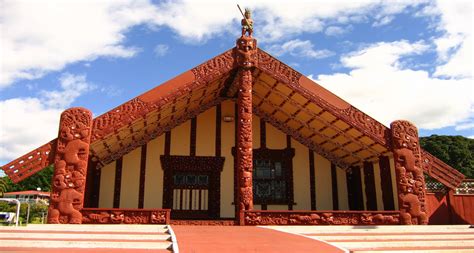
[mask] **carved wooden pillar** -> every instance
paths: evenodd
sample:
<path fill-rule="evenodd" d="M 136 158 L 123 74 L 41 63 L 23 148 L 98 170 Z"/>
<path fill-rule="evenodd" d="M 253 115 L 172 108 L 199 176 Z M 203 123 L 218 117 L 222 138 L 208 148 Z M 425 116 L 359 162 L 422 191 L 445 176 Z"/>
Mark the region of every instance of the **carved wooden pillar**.
<path fill-rule="evenodd" d="M 48 223 L 61 223 L 78 224 L 82 223 L 82 216 L 81 211 L 84 201 L 84 195 L 88 163 L 89 148 L 92 128 L 92 114 L 89 110 L 82 108 L 72 108 L 65 111 L 61 114 L 55 159 L 55 166 L 52 184 L 51 198 L 48 216 Z"/>
<path fill-rule="evenodd" d="M 252 69 L 256 63 L 256 40 L 247 36 L 242 36 L 237 40 L 236 55 L 236 62 L 240 68 L 237 78 L 239 78 L 239 85 L 237 105 L 238 114 L 237 135 L 237 151 L 236 153 L 238 177 L 237 184 L 238 182 L 238 212 L 235 217 L 239 219 L 240 224 L 244 224 L 242 210 L 253 210 L 252 171 L 253 164 L 252 147 L 252 82 L 253 84 Z"/>
<path fill-rule="evenodd" d="M 400 213 L 400 222 L 402 225 L 421 224 L 428 224 L 428 217 L 425 208 L 425 199 L 426 193 L 424 177 L 421 162 L 421 158 L 420 147 L 417 128 L 411 122 L 399 120 L 391 123 L 392 149 L 394 155 L 394 159 L 396 175 Z"/>

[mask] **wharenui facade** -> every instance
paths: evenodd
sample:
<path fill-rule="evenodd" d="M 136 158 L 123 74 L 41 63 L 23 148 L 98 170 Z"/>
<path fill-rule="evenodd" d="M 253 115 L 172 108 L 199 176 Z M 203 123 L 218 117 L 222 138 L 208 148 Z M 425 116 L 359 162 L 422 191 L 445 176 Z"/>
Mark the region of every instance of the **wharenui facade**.
<path fill-rule="evenodd" d="M 94 119 L 87 108 L 70 108 L 61 114 L 58 137 L 2 167 L 8 176 L 16 183 L 54 163 L 51 198 L 48 219 L 48 223 L 120 223 L 161 224 L 176 220 L 226 220 L 242 225 L 309 225 L 328 224 L 332 225 L 427 224 L 426 195 L 424 178 L 425 173 L 453 190 L 465 179 L 462 174 L 420 148 L 417 129 L 412 123 L 403 120 L 395 121 L 389 127 L 385 126 L 259 48 L 252 34 L 252 21 L 244 18 L 242 36 L 237 39 L 235 47 L 127 102 Z"/>

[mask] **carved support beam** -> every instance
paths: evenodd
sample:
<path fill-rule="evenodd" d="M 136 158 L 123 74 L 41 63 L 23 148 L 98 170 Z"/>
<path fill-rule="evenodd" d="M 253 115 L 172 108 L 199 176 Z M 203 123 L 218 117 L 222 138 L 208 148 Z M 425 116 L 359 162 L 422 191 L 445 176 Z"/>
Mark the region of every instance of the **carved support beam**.
<path fill-rule="evenodd" d="M 89 147 L 91 138 L 92 124 L 92 114 L 89 110 L 82 108 L 72 108 L 63 112 L 61 115 L 54 166 L 55 166 L 52 183 L 51 198 L 48 215 L 48 223 L 59 223 L 78 224 L 82 223 L 82 216 L 81 209 L 83 208 L 86 179 L 88 165 Z"/>
<path fill-rule="evenodd" d="M 253 204 L 252 173 L 253 168 L 252 115 L 252 88 L 253 80 L 251 68 L 255 66 L 257 62 L 256 40 L 250 37 L 242 36 L 237 40 L 235 49 L 236 57 L 236 63 L 240 69 L 236 78 L 239 82 L 237 105 L 238 116 L 237 133 L 237 170 L 238 178 L 237 182 L 238 186 L 238 212 L 235 217 L 239 219 L 239 223 L 243 224 L 244 222 L 241 216 L 245 210 L 253 210 Z"/>
<path fill-rule="evenodd" d="M 400 211 L 400 222 L 402 225 L 421 224 L 428 224 L 428 217 L 425 202 L 426 190 L 423 172 L 418 132 L 417 128 L 411 122 L 399 120 L 391 123 L 391 132 L 392 152 L 393 150 L 398 193 L 398 199 Z"/>
<path fill-rule="evenodd" d="M 237 167 L 239 178 L 238 182 L 239 186 L 239 214 L 235 217 L 240 217 L 240 212 L 244 210 L 253 210 L 252 168 L 253 163 L 252 144 L 252 79 L 251 70 L 247 69 L 242 71 L 240 79 L 241 81 L 238 97 L 238 115 L 237 144 Z"/>

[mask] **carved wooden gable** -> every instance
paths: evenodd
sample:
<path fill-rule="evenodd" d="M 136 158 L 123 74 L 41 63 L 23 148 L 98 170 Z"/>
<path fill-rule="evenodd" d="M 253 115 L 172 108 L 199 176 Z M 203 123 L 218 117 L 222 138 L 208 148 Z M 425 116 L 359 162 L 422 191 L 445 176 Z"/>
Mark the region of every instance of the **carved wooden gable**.
<path fill-rule="evenodd" d="M 376 160 L 380 155 L 391 155 L 389 128 L 385 126 L 262 50 L 258 49 L 256 65 L 251 71 L 254 80 L 252 106 L 255 114 L 340 167 L 345 168 L 367 161 Z M 237 93 L 236 62 L 236 49 L 231 49 L 214 58 L 95 118 L 93 122 L 90 150 L 91 158 L 101 166 L 107 164 L 226 99 L 235 99 Z M 14 182 L 18 182 L 34 174 L 53 162 L 56 139 L 1 167 Z M 421 149 L 424 172 L 451 188 L 455 188 L 465 178 L 462 174 Z"/>

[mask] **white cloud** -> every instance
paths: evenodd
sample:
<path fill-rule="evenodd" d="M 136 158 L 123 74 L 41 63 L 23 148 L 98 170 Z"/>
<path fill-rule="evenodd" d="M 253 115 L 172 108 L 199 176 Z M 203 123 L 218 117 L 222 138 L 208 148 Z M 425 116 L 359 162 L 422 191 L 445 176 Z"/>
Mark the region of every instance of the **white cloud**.
<path fill-rule="evenodd" d="M 48 108 L 37 98 L 17 98 L 0 101 L 1 124 L 0 122 L 0 160 L 9 161 L 16 158 L 56 137 L 59 123 L 59 116 L 62 110 L 55 108 Z"/>
<path fill-rule="evenodd" d="M 303 57 L 317 59 L 325 58 L 334 55 L 334 53 L 328 50 L 315 50 L 313 44 L 308 40 L 303 41 L 298 39 L 294 39 L 296 40 L 291 40 L 286 42 L 281 45 L 278 44 L 270 46 L 268 49 L 268 51 L 276 56 L 280 56 L 287 53 L 293 56 L 298 57 Z"/>
<path fill-rule="evenodd" d="M 445 32 L 442 36 L 435 38 L 434 43 L 436 44 L 438 55 L 438 59 L 442 64 L 436 67 L 435 75 L 450 78 L 465 78 L 473 77 L 473 44 L 473 21 L 472 16 L 474 12 L 472 0 L 463 0 L 447 1 L 439 0 L 422 10 L 418 15 L 433 16 L 438 16 L 440 21 L 434 19 L 434 26 L 440 31 Z"/>
<path fill-rule="evenodd" d="M 331 36 L 339 36 L 344 34 L 348 32 L 350 28 L 345 28 L 337 26 L 330 26 L 326 28 L 325 33 L 326 35 Z"/>
<path fill-rule="evenodd" d="M 474 122 L 471 118 L 471 121 L 466 123 L 462 123 L 458 124 L 455 128 L 456 131 L 472 129 L 474 128 Z"/>
<path fill-rule="evenodd" d="M 51 0 L 47 2 L 41 1 L 21 1 L 8 0 L 0 2 L 0 28 L 2 32 L 1 49 L 1 58 L 0 89 L 22 79 L 37 79 L 49 72 L 62 70 L 66 65 L 80 61 L 91 61 L 99 57 L 134 57 L 141 49 L 126 45 L 126 32 L 136 25 L 145 24 L 151 26 L 167 26 L 186 42 L 198 43 L 223 33 L 239 33 L 235 26 L 242 19 L 233 2 L 215 0 L 199 1 L 186 0 L 180 1 L 166 1 L 152 4 L 150 0 L 135 0 L 73 1 Z M 329 20 L 331 25 L 344 24 L 348 22 L 365 22 L 376 10 L 378 19 L 383 19 L 386 14 L 392 16 L 403 11 L 408 6 L 418 5 L 420 1 L 391 1 L 369 0 L 353 1 L 343 0 L 325 1 L 321 0 L 315 1 L 304 0 L 294 1 L 271 0 L 251 1 L 246 0 L 241 3 L 243 7 L 251 7 L 256 14 L 256 34 L 260 42 L 274 42 L 278 40 L 289 40 L 294 36 L 305 32 L 312 33 L 323 31 Z"/>
<path fill-rule="evenodd" d="M 39 98 L 28 97 L 20 98 L 16 98 L 0 101 L 0 160 L 8 161 L 16 158 L 56 137 L 58 129 L 60 113 L 72 104 L 75 99 L 84 93 L 94 89 L 94 86 L 88 83 L 85 76 L 81 75 L 74 75 L 66 73 L 62 75 L 59 79 L 61 90 L 47 91 L 42 91 Z"/>
<path fill-rule="evenodd" d="M 1 1 L 0 28 L 2 32 L 1 47 L 2 56 L 0 80 L 0 88 L 5 87 L 20 79 L 33 79 L 41 77 L 47 72 L 60 70 L 68 64 L 79 61 L 89 61 L 101 57 L 132 57 L 138 52 L 137 48 L 124 46 L 125 33 L 129 27 L 149 19 L 153 12 L 148 2 L 144 0 L 138 1 L 70 1 L 52 0 L 47 2 L 41 1 L 7 1 Z"/>
<path fill-rule="evenodd" d="M 169 49 L 169 46 L 165 44 L 159 44 L 155 46 L 154 50 L 155 56 L 160 57 L 161 57 L 167 54 Z"/>
<path fill-rule="evenodd" d="M 49 108 L 65 108 L 71 104 L 74 100 L 82 94 L 89 91 L 96 89 L 96 86 L 88 83 L 85 75 L 74 75 L 66 73 L 59 78 L 60 84 L 62 90 L 46 91 L 41 91 L 42 100 L 45 105 Z"/>
<path fill-rule="evenodd" d="M 377 43 L 361 50 L 342 57 L 341 65 L 353 69 L 348 73 L 337 73 L 330 75 L 318 75 L 317 82 L 381 122 L 387 125 L 394 120 L 401 119 L 406 119 L 415 123 L 419 128 L 434 129 L 455 125 L 459 123 L 470 124 L 469 119 L 473 118 L 474 101 L 472 79 L 441 79 L 430 76 L 428 72 L 421 70 L 413 70 L 401 65 L 400 58 L 422 53 L 429 48 L 422 42 L 409 43 L 407 40 L 388 43 Z"/>
<path fill-rule="evenodd" d="M 373 27 L 378 27 L 386 25 L 392 22 L 395 17 L 393 16 L 385 16 L 383 17 L 372 24 Z"/>

